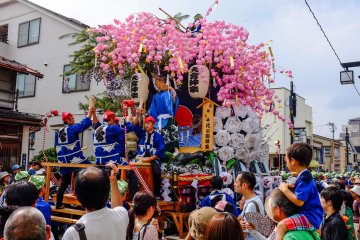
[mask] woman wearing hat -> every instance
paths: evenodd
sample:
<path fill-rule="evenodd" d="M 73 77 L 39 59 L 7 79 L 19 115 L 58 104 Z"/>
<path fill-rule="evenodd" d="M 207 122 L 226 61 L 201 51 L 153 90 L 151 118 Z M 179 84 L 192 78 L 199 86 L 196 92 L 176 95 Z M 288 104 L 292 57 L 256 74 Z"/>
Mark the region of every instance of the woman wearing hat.
<path fill-rule="evenodd" d="M 0 173 L 0 194 L 1 196 L 5 188 L 9 185 L 11 176 L 10 175 L 8 172 L 5 171 Z"/>
<path fill-rule="evenodd" d="M 354 183 L 355 185 L 350 191 L 351 194 L 354 199 L 353 206 L 353 217 L 355 228 L 355 234 L 357 239 L 360 239 L 360 231 L 359 227 L 360 213 L 360 186 L 358 185 L 356 185 L 359 180 L 355 180 L 357 181 Z"/>

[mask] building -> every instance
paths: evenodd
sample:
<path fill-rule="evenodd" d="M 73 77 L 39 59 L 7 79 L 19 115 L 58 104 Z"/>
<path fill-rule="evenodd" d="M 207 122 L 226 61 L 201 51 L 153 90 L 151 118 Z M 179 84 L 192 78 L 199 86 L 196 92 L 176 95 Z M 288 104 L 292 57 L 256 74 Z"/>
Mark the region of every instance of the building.
<path fill-rule="evenodd" d="M 343 155 L 344 149 L 345 147 L 341 141 L 337 140 L 333 140 L 329 138 L 315 134 L 313 136 L 313 158 L 318 161 L 322 169 L 326 171 L 344 172 L 346 166 L 345 155 Z"/>
<path fill-rule="evenodd" d="M 340 133 L 340 137 L 342 141 L 346 144 L 346 130 L 347 128 L 349 138 L 348 145 L 347 143 L 348 150 L 349 166 L 349 170 L 352 169 L 359 169 L 360 163 L 360 117 L 358 118 L 349 119 L 348 124 L 342 126 L 342 133 Z M 345 148 L 345 155 L 346 153 L 346 146 Z"/>
<path fill-rule="evenodd" d="M 284 158 L 286 149 L 290 146 L 290 131 L 288 121 L 282 121 L 270 113 L 263 116 L 261 125 L 263 129 L 264 141 L 269 144 L 269 169 L 283 169 L 286 165 Z M 297 108 L 296 115 L 294 119 L 294 142 L 305 142 L 312 144 L 313 129 L 312 116 L 312 107 L 306 104 L 305 99 L 297 94 Z M 275 94 L 281 101 L 281 103 L 275 102 L 275 107 L 282 116 L 290 116 L 289 104 L 290 90 L 285 88 L 273 88 Z"/>
<path fill-rule="evenodd" d="M 37 71 L 15 61 L 10 60 L 0 56 L 0 162 L 2 165 L 2 170 L 8 170 L 13 164 L 19 164 L 26 167 L 27 161 L 32 144 L 31 137 L 31 132 L 40 129 L 41 120 L 41 116 L 18 111 L 17 97 L 18 93 L 16 90 L 16 79 L 18 74 L 30 75 L 34 77 L 41 78 L 44 76 Z"/>
<path fill-rule="evenodd" d="M 41 79 L 35 76 L 18 73 L 16 77 L 16 87 L 19 91 L 18 110 L 43 115 L 52 109 L 56 109 L 60 112 L 65 111 L 74 113 L 76 121 L 82 119 L 84 113 L 79 110 L 79 102 L 87 102 L 85 96 L 94 95 L 104 92 L 105 90 L 104 84 L 98 84 L 94 81 L 86 83 L 81 82 L 80 77 L 75 74 L 65 79 L 62 76 L 63 72 L 69 70 L 70 55 L 80 46 L 68 46 L 74 40 L 70 37 L 59 38 L 68 34 L 80 32 L 88 27 L 88 26 L 76 20 L 54 12 L 26 0 L 0 0 L 0 55 L 9 59 L 13 59 L 40 71 L 44 75 Z M 29 160 L 42 149 L 42 143 L 43 139 L 42 132 L 36 132 L 34 139 L 34 150 L 30 152 Z M 54 128 L 46 134 L 46 148 L 54 146 Z M 62 124 L 61 117 L 51 118 L 49 122 L 49 126 L 58 126 Z M 87 148 L 89 149 L 85 154 L 90 155 L 92 152 L 92 148 Z M 69 88 L 70 92 L 64 91 L 64 86 Z M 87 141 L 91 141 L 91 137 L 83 137 Z M 84 135 L 91 135 L 90 129 Z M 90 143 L 84 142 L 83 144 L 89 146 Z"/>

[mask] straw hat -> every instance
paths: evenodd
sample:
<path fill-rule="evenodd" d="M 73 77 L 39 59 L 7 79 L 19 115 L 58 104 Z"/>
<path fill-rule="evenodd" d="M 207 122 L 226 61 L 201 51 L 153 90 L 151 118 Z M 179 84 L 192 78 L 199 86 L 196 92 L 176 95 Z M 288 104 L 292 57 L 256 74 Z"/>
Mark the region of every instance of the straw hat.
<path fill-rule="evenodd" d="M 351 188 L 350 192 L 351 191 L 359 196 L 360 196 L 360 186 L 357 185 L 352 188 Z"/>

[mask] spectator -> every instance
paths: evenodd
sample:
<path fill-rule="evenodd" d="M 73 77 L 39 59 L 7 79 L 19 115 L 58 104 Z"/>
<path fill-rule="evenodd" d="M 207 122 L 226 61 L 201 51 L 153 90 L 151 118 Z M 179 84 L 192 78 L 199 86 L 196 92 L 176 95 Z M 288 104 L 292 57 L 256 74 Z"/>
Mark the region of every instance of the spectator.
<path fill-rule="evenodd" d="M 289 170 L 297 174 L 295 184 L 289 184 L 285 182 L 280 184 L 279 188 L 287 197 L 291 202 L 300 207 L 299 215 L 293 217 L 293 216 L 280 222 L 277 227 L 277 240 L 281 240 L 287 231 L 295 230 L 294 227 L 297 227 L 301 230 L 306 229 L 310 230 L 315 229 L 319 229 L 323 216 L 323 210 L 321 206 L 317 187 L 313 178 L 310 172 L 307 168 L 311 162 L 313 150 L 307 143 L 294 143 L 286 150 L 285 161 L 286 159 L 286 164 Z M 302 226 L 294 225 L 294 222 L 298 222 L 301 220 L 296 218 L 302 218 Z M 289 188 L 295 188 L 293 193 Z"/>
<path fill-rule="evenodd" d="M 50 227 L 46 225 L 45 220 L 43 216 L 40 211 L 34 208 L 30 207 L 23 207 L 14 211 L 10 216 L 5 224 L 4 235 L 5 240 L 47 240 L 51 239 L 51 234 Z"/>
<path fill-rule="evenodd" d="M 229 195 L 224 192 L 222 192 L 223 184 L 223 179 L 219 176 L 215 176 L 211 178 L 210 183 L 213 190 L 210 194 L 203 199 L 201 203 L 201 207 L 205 207 L 206 206 L 211 207 L 215 207 L 218 202 L 222 200 L 228 202 L 234 206 L 235 206 L 235 204 L 233 198 Z M 237 217 L 239 214 L 236 208 L 231 212 Z"/>
<path fill-rule="evenodd" d="M 19 172 L 21 171 L 21 166 L 17 164 L 15 164 L 11 167 L 12 177 L 10 181 L 11 184 L 14 180 L 15 175 Z"/>
<path fill-rule="evenodd" d="M 31 207 L 35 206 L 37 198 L 38 193 L 36 188 L 33 183 L 27 182 L 18 182 L 11 185 L 7 188 L 6 201 L 7 205 L 0 209 L 0 238 L 3 237 L 4 229 L 5 224 L 7 220 L 11 213 L 19 207 L 26 206 Z"/>
<path fill-rule="evenodd" d="M 28 180 L 30 176 L 27 171 L 19 171 L 15 176 L 14 178 L 15 182 L 24 181 L 28 181 Z"/>
<path fill-rule="evenodd" d="M 321 192 L 321 204 L 323 208 L 325 213 L 325 217 L 322 223 L 321 228 L 321 240 L 337 240 L 344 239 L 344 240 L 348 239 L 347 229 L 344 221 L 339 212 L 341 208 L 343 201 L 343 197 L 342 193 L 340 189 L 336 187 L 328 187 Z"/>
<path fill-rule="evenodd" d="M 280 222 L 285 219 L 298 214 L 300 208 L 294 204 L 277 188 L 271 192 L 269 197 L 265 200 L 265 207 L 267 215 L 275 222 Z M 285 236 L 284 236 L 283 240 L 293 240 L 297 239 L 306 240 L 320 240 L 319 236 L 315 230 L 311 231 L 301 230 L 297 229 L 295 230 L 286 232 Z M 256 231 L 254 231 L 254 236 L 255 234 L 257 240 L 261 240 L 270 239 L 272 240 L 276 238 L 276 230 L 274 230 L 271 235 L 267 238 L 261 235 Z"/>
<path fill-rule="evenodd" d="M 133 209 L 130 210 L 129 215 L 129 224 L 127 230 L 127 240 L 149 240 L 158 239 L 158 231 L 159 229 L 157 220 L 153 219 L 149 225 L 149 221 L 153 218 L 156 208 L 156 197 L 146 192 L 139 192 L 135 194 L 133 202 Z"/>
<path fill-rule="evenodd" d="M 28 173 L 30 176 L 35 175 L 38 170 L 40 169 L 41 165 L 41 163 L 36 161 L 35 162 L 34 161 L 28 171 Z"/>
<path fill-rule="evenodd" d="M 360 220 L 360 187 L 359 185 L 355 185 L 351 190 L 350 192 L 354 200 L 353 205 L 353 217 L 354 221 L 355 233 L 357 239 L 360 239 L 359 218 Z"/>
<path fill-rule="evenodd" d="M 254 188 L 256 184 L 256 180 L 255 175 L 250 172 L 243 172 L 237 176 L 235 184 L 235 191 L 240 194 L 242 194 L 245 199 L 244 207 L 240 215 L 239 216 L 241 226 L 244 232 L 248 227 L 246 221 L 246 217 L 244 217 L 245 213 L 254 212 L 264 215 L 264 208 L 263 203 L 259 196 L 257 196 L 254 192 Z M 246 240 L 255 239 L 256 239 L 252 234 L 251 232 L 246 232 Z"/>
<path fill-rule="evenodd" d="M 216 204 L 215 209 L 219 212 L 225 212 L 232 213 L 234 212 L 234 208 L 236 208 L 232 204 L 226 201 L 222 200 L 220 201 Z"/>
<path fill-rule="evenodd" d="M 44 202 L 43 196 L 45 195 L 46 189 L 45 187 L 46 181 L 44 176 L 34 175 L 30 177 L 29 182 L 33 183 L 37 189 L 39 193 L 38 194 L 38 198 L 35 207 L 36 208 L 41 211 L 45 218 L 46 222 L 46 224 L 51 225 L 51 206 L 45 200 Z"/>
<path fill-rule="evenodd" d="M 6 188 L 10 183 L 11 176 L 10 175 L 8 172 L 5 171 L 0 173 L 0 194 L 2 194 Z"/>
<path fill-rule="evenodd" d="M 345 208 L 345 212 L 346 213 L 343 215 L 347 217 L 346 224 L 348 232 L 348 240 L 353 240 L 355 237 L 354 223 L 353 216 L 353 212 L 352 208 L 354 199 L 353 198 L 349 192 L 343 191 L 342 192 L 344 199 Z"/>
<path fill-rule="evenodd" d="M 233 214 L 229 213 L 218 213 L 212 217 L 207 227 L 206 234 L 206 240 L 243 240 L 244 236 L 239 222 L 235 216 Z"/>
<path fill-rule="evenodd" d="M 189 216 L 189 221 L 188 219 L 189 226 L 189 230 L 188 234 L 185 239 L 186 240 L 205 240 L 206 232 L 207 227 L 208 223 L 213 216 L 217 214 L 216 210 L 210 207 L 203 207 L 203 208 L 196 210 L 193 211 Z"/>
<path fill-rule="evenodd" d="M 75 181 L 75 194 L 82 206 L 86 209 L 87 213 L 80 218 L 77 223 L 77 226 L 81 226 L 82 229 L 77 230 L 73 227 L 68 228 L 63 236 L 63 240 L 76 240 L 80 239 L 79 234 L 85 233 L 87 240 L 109 239 L 110 240 L 114 239 L 125 240 L 126 238 L 126 231 L 129 220 L 127 211 L 122 206 L 121 196 L 118 189 L 116 175 L 119 169 L 113 164 L 108 164 L 112 169 L 109 177 L 106 172 L 97 168 L 91 167 L 84 169 L 77 174 Z M 111 187 L 111 205 L 113 209 L 109 209 L 105 206 L 109 197 L 110 185 Z"/>

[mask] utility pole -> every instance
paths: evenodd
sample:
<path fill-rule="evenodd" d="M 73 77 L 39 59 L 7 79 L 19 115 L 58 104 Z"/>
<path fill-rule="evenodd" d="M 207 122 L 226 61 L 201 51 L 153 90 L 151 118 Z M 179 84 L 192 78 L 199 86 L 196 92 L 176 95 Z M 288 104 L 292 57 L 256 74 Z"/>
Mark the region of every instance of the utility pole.
<path fill-rule="evenodd" d="M 332 169 L 332 165 L 334 162 L 334 136 L 336 128 L 335 124 L 331 122 L 328 123 L 328 124 L 332 133 L 331 151 L 330 164 L 330 169 L 331 171 L 335 169 Z"/>
<path fill-rule="evenodd" d="M 296 93 L 294 93 L 293 82 L 294 81 L 290 81 L 290 89 L 289 104 L 290 116 L 290 120 L 294 127 L 294 117 L 296 117 L 296 101 L 297 103 L 296 97 Z M 290 143 L 293 144 L 294 142 L 294 137 L 292 133 L 290 131 Z"/>

